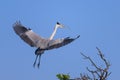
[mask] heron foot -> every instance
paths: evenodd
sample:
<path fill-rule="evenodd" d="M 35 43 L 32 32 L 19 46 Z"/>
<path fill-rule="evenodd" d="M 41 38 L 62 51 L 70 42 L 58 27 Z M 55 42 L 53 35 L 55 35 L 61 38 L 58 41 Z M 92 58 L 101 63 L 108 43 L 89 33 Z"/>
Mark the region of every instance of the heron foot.
<path fill-rule="evenodd" d="M 35 68 L 36 63 L 34 63 L 33 66 Z"/>
<path fill-rule="evenodd" d="M 37 66 L 39 69 L 40 64 L 39 62 Z"/>

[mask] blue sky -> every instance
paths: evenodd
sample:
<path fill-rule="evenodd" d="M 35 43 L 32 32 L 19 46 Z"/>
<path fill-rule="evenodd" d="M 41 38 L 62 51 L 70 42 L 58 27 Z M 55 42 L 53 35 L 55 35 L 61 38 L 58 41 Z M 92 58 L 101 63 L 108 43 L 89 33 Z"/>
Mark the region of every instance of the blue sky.
<path fill-rule="evenodd" d="M 100 48 L 103 53 L 104 53 L 106 58 L 110 61 L 111 65 L 110 70 L 112 73 L 109 78 L 109 79 L 113 80 L 111 79 L 117 80 L 119 77 L 119 71 L 120 65 L 118 61 L 120 60 L 120 50 L 120 35 L 119 37 L 120 31 L 120 4 L 119 6 L 120 1 L 118 0 L 1 0 L 0 3 L 0 34 L 1 38 L 0 47 L 0 79 L 3 80 L 38 80 L 42 79 L 47 80 L 57 80 L 56 75 L 56 74 L 61 73 L 70 74 L 72 78 L 74 78 L 78 77 L 80 73 L 88 73 L 86 69 L 87 66 L 91 66 L 80 54 L 80 52 L 82 52 L 89 56 L 90 56 L 97 62 L 95 63 L 99 63 L 99 60 L 97 54 L 96 46 Z M 34 68 L 32 66 L 33 63 L 35 58 L 34 52 L 36 48 L 33 48 L 28 45 L 21 40 L 14 32 L 12 28 L 12 25 L 18 20 L 20 20 L 22 24 L 33 29 L 33 31 L 37 33 L 41 36 L 48 38 L 51 34 L 56 23 L 58 21 L 66 26 L 68 26 L 64 29 L 59 29 L 56 34 L 54 39 L 66 37 L 71 36 L 69 37 L 74 37 L 80 34 L 80 38 L 72 43 L 66 46 L 62 47 L 58 49 L 47 51 L 42 56 L 40 69 Z M 102 66 L 102 64 L 99 65 Z M 70 29 L 67 28 L 69 27 Z"/>

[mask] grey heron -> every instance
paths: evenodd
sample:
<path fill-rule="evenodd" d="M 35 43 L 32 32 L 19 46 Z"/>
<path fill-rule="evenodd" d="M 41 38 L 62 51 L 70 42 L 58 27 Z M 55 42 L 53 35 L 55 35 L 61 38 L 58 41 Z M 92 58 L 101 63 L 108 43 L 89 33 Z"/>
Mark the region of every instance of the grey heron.
<path fill-rule="evenodd" d="M 33 65 L 35 67 L 37 59 L 39 59 L 38 64 L 37 65 L 39 69 L 40 64 L 40 60 L 41 56 L 44 52 L 44 51 L 53 49 L 61 47 L 70 43 L 76 39 L 80 37 L 80 36 L 79 34 L 76 38 L 72 38 L 68 37 L 54 40 L 53 38 L 55 35 L 58 28 L 64 28 L 64 25 L 63 25 L 58 22 L 56 24 L 54 28 L 54 30 L 51 36 L 49 37 L 51 38 L 44 38 L 39 36 L 39 35 L 32 31 L 33 30 L 24 26 L 19 22 L 17 22 L 13 24 L 13 28 L 16 34 L 24 41 L 32 47 L 36 47 L 37 49 L 36 48 L 35 53 L 36 57 Z"/>

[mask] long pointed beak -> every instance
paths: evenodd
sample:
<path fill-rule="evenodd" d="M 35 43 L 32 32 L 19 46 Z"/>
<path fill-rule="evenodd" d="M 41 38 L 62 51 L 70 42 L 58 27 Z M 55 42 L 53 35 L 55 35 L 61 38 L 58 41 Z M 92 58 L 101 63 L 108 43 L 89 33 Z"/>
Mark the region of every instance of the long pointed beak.
<path fill-rule="evenodd" d="M 62 24 L 61 23 L 62 28 L 64 28 L 66 27 Z"/>

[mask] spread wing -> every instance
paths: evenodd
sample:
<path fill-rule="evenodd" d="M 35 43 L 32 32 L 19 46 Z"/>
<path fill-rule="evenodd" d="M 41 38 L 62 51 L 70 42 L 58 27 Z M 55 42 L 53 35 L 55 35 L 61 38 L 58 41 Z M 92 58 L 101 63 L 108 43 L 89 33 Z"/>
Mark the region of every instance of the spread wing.
<path fill-rule="evenodd" d="M 32 47 L 37 47 L 37 42 L 41 40 L 43 40 L 43 38 L 42 38 L 38 35 L 35 33 L 29 28 L 24 27 L 20 22 L 16 22 L 13 26 L 13 28 L 16 34 L 23 40 Z"/>
<path fill-rule="evenodd" d="M 49 43 L 49 47 L 46 49 L 48 50 L 61 47 L 66 45 L 72 42 L 81 36 L 79 35 L 75 38 L 69 38 L 69 37 L 62 39 L 53 40 Z"/>

